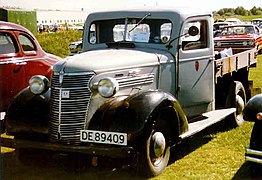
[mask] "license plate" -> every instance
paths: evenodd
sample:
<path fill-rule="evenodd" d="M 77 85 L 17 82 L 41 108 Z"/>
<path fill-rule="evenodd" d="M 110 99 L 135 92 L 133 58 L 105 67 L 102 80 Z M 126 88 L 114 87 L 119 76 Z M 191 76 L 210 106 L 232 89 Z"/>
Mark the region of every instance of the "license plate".
<path fill-rule="evenodd" d="M 110 132 L 104 131 L 85 130 L 81 130 L 80 133 L 80 141 L 83 142 L 89 142 L 98 143 L 107 144 L 122 145 L 126 146 L 127 144 L 127 133 Z"/>

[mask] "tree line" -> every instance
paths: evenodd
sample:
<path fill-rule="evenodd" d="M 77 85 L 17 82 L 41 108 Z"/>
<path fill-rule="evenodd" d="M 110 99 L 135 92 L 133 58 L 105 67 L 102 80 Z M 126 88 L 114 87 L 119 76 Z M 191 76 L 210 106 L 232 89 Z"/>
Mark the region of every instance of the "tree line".
<path fill-rule="evenodd" d="M 258 15 L 262 15 L 262 8 L 260 7 L 256 8 L 258 7 L 255 6 L 249 10 L 248 10 L 241 6 L 236 7 L 238 8 L 223 8 L 217 11 L 214 11 L 213 13 L 214 15 L 225 16 L 239 15 L 244 16 Z"/>

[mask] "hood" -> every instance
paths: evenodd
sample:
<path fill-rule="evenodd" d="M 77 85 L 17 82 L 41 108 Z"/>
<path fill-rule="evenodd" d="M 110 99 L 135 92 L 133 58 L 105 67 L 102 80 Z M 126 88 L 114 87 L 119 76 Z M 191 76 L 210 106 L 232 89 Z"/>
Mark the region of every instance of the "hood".
<path fill-rule="evenodd" d="M 67 57 L 64 61 L 61 61 L 54 66 L 54 71 L 57 72 L 61 71 L 62 68 L 65 73 L 74 72 L 93 71 L 97 73 L 114 70 L 137 67 L 155 65 L 159 64 L 159 55 L 155 53 L 145 52 L 137 50 L 131 49 L 106 49 L 102 50 L 96 50 L 84 52 L 76 55 Z"/>
<path fill-rule="evenodd" d="M 233 35 L 223 36 L 215 37 L 214 40 L 217 41 L 224 41 L 239 40 L 245 40 L 256 39 L 256 37 L 254 35 L 250 34 L 246 35 Z"/>

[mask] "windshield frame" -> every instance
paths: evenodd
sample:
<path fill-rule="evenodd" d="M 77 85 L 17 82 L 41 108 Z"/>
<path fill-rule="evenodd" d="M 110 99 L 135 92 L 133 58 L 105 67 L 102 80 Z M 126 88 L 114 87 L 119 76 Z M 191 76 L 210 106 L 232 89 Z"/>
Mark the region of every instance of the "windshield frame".
<path fill-rule="evenodd" d="M 87 37 L 88 42 L 93 45 L 125 41 L 133 43 L 145 43 L 143 44 L 153 43 L 166 44 L 170 40 L 172 32 L 172 28 L 173 26 L 171 21 L 167 19 L 160 19 L 144 18 L 142 21 L 141 18 L 133 18 L 127 17 L 125 18 L 119 18 L 93 21 L 90 26 L 89 33 Z M 165 30 L 166 37 L 162 41 L 163 36 L 162 35 Z M 121 33 L 119 37 L 114 37 L 117 33 L 117 32 Z M 167 26 L 169 26 L 169 31 L 168 36 L 166 35 L 167 31 Z"/>

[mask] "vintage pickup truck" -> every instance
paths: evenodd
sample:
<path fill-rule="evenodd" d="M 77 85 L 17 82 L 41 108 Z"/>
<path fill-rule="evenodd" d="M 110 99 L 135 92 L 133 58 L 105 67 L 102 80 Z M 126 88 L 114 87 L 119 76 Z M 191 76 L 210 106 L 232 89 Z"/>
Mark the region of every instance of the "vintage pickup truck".
<path fill-rule="evenodd" d="M 10 103 L 16 94 L 20 92 L 23 89 L 28 86 L 28 81 L 33 75 L 40 74 L 49 78 L 51 77 L 52 73 L 52 66 L 58 61 L 63 59 L 56 56 L 45 52 L 41 47 L 34 35 L 27 29 L 25 27 L 9 22 L 0 21 L 0 105 L 1 123 L 4 118 L 4 115 Z"/>
<path fill-rule="evenodd" d="M 194 12 L 188 9 L 178 9 L 174 7 L 163 8 L 159 7 L 153 8 L 146 8 L 114 11 L 96 12 L 89 14 L 86 20 L 84 28 L 82 53 L 71 56 L 54 65 L 51 81 L 43 76 L 33 76 L 30 81 L 30 85 L 19 94 L 9 107 L 6 117 L 6 133 L 14 138 L 2 138 L 1 145 L 15 148 L 20 152 L 20 156 L 27 155 L 25 149 L 33 148 L 67 152 L 76 152 L 85 154 L 91 158 L 93 163 L 101 157 L 122 158 L 131 157 L 134 169 L 147 176 L 155 176 L 163 172 L 168 164 L 170 156 L 170 149 L 181 141 L 226 118 L 226 125 L 233 127 L 240 126 L 243 122 L 242 111 L 246 101 L 250 96 L 248 77 L 249 68 L 257 63 L 257 52 L 255 48 L 226 57 L 218 59 L 214 50 L 212 13 L 200 12 Z"/>

